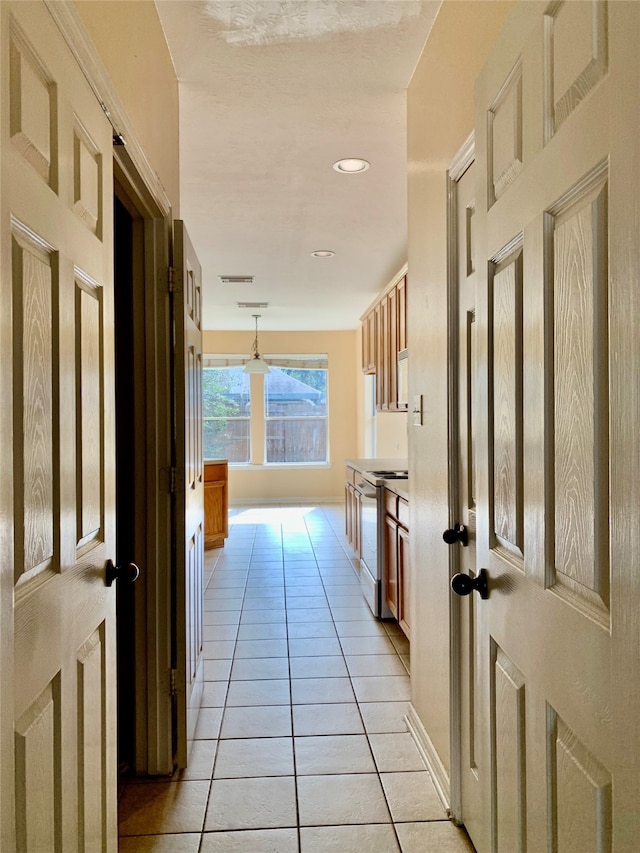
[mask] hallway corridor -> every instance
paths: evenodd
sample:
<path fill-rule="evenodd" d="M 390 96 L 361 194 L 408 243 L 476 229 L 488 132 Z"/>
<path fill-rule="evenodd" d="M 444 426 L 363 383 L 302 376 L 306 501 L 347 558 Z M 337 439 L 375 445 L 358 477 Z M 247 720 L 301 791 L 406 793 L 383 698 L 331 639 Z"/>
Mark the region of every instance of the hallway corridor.
<path fill-rule="evenodd" d="M 206 553 L 204 618 L 205 682 L 204 699 L 188 770 L 164 781 L 131 780 L 120 797 L 120 853 L 393 853 L 471 853 L 465 833 L 449 822 L 404 721 L 410 696 L 408 643 L 396 624 L 376 621 L 362 598 L 343 533 L 344 509 L 338 503 L 232 508 L 226 547 Z"/>

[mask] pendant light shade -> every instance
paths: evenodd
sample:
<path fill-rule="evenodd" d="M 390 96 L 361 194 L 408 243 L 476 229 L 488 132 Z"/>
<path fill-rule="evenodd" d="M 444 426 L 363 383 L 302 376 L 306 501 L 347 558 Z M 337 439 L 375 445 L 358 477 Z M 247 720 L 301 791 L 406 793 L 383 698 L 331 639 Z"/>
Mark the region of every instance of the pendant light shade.
<path fill-rule="evenodd" d="M 255 338 L 252 347 L 252 359 L 244 366 L 244 372 L 248 373 L 265 374 L 270 373 L 270 368 L 260 357 L 258 346 L 258 320 L 261 315 L 252 315 L 255 319 Z"/>

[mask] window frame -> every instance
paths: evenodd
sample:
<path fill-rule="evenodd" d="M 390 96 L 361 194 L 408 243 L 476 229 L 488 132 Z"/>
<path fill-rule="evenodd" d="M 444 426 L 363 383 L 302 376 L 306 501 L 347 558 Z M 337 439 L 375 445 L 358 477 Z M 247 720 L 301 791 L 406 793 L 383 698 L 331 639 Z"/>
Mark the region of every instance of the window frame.
<path fill-rule="evenodd" d="M 326 357 L 320 362 L 321 366 L 310 366 L 310 356 L 301 356 L 297 358 L 293 355 L 281 357 L 279 362 L 277 357 L 264 355 L 265 361 L 271 366 L 282 369 L 311 370 L 322 370 L 325 374 L 324 402 L 325 413 L 321 415 L 315 415 L 309 416 L 309 420 L 324 421 L 325 426 L 324 459 L 309 462 L 301 461 L 269 461 L 267 456 L 268 438 L 268 422 L 303 420 L 306 416 L 302 415 L 282 416 L 268 416 L 267 395 L 268 380 L 263 376 L 264 418 L 264 438 L 263 461 L 264 466 L 289 468 L 294 467 L 320 467 L 329 465 L 329 374 L 328 361 Z M 286 365 L 281 363 L 286 360 Z"/>
<path fill-rule="evenodd" d="M 330 401 L 329 386 L 330 381 L 328 357 L 326 354 L 309 354 L 292 353 L 283 355 L 275 354 L 263 354 L 262 359 L 273 367 L 282 367 L 298 369 L 323 369 L 326 373 L 326 413 L 322 416 L 313 416 L 325 421 L 325 461 L 315 461 L 285 462 L 279 461 L 267 462 L 267 420 L 283 420 L 282 416 L 268 419 L 266 413 L 266 389 L 265 374 L 249 373 L 249 458 L 247 462 L 228 462 L 229 466 L 237 470 L 278 469 L 313 468 L 330 468 L 330 416 L 329 405 Z M 248 354 L 226 354 L 207 353 L 203 359 L 203 371 L 212 367 L 237 367 L 245 365 L 252 357 Z M 215 420 L 215 417 L 208 417 L 203 420 Z M 290 419 L 299 419 L 298 415 Z"/>
<path fill-rule="evenodd" d="M 228 465 L 239 466 L 244 466 L 250 464 L 252 456 L 252 443 L 251 432 L 252 410 L 251 388 L 249 383 L 248 393 L 249 415 L 215 415 L 209 416 L 204 414 L 205 403 L 203 399 L 203 410 L 202 414 L 203 422 L 203 451 L 205 446 L 205 423 L 224 420 L 243 421 L 247 422 L 247 461 L 237 462 L 228 461 Z M 242 367 L 243 363 L 213 364 L 208 362 L 214 361 L 216 357 L 208 356 L 204 356 L 202 369 L 203 381 L 207 371 L 212 370 L 222 370 Z M 204 456 L 205 460 L 220 458 L 225 457 L 211 457 L 205 454 Z"/>

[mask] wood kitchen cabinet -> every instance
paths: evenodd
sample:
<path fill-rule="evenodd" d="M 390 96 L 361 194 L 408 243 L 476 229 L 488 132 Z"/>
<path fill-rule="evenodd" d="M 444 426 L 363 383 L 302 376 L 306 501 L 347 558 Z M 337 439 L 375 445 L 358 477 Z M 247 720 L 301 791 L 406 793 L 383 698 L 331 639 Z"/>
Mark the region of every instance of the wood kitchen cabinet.
<path fill-rule="evenodd" d="M 385 571 L 386 569 L 384 591 L 386 602 L 391 612 L 396 620 L 398 619 L 399 588 L 397 534 L 398 528 L 398 523 L 396 519 L 385 513 Z"/>
<path fill-rule="evenodd" d="M 411 590 L 410 558 L 409 545 L 409 531 L 399 524 L 397 529 L 398 561 L 398 585 L 399 589 L 398 600 L 398 623 L 405 634 L 408 640 L 410 640 L 410 612 Z"/>
<path fill-rule="evenodd" d="M 410 579 L 408 513 L 408 502 L 389 490 L 385 490 L 385 565 L 386 571 L 384 591 L 386 603 L 406 636 L 410 640 Z"/>
<path fill-rule="evenodd" d="M 388 295 L 383 297 L 380 303 L 378 322 L 378 339 L 377 352 L 378 356 L 376 368 L 376 404 L 378 410 L 387 411 L 390 407 L 390 370 L 389 313 L 389 300 Z"/>
<path fill-rule="evenodd" d="M 355 485 L 356 476 L 358 476 L 358 472 L 350 466 L 346 466 L 345 471 L 345 533 L 348 541 L 359 560 L 361 554 L 360 511 L 360 494 Z"/>
<path fill-rule="evenodd" d="M 407 305 L 406 301 L 407 289 L 407 277 L 404 275 L 396 285 L 397 295 L 397 351 L 399 352 L 407 348 Z"/>
<path fill-rule="evenodd" d="M 387 409 L 392 410 L 398 410 L 397 362 L 398 358 L 398 292 L 396 286 L 388 293 L 387 300 L 388 307 L 387 311 L 386 346 L 386 367 L 388 371 L 387 400 Z"/>
<path fill-rule="evenodd" d="M 224 541 L 228 534 L 228 465 L 227 460 L 209 460 L 204 463 L 204 545 L 205 549 L 224 546 Z"/>
<path fill-rule="evenodd" d="M 374 311 L 370 311 L 362 324 L 362 369 L 364 374 L 375 374 L 376 370 L 376 316 Z"/>
<path fill-rule="evenodd" d="M 407 279 L 405 274 L 385 291 L 377 302 L 362 319 L 362 369 L 365 374 L 376 373 L 376 408 L 380 411 L 406 411 L 407 403 L 398 401 L 397 362 L 399 352 L 407 347 L 407 321 L 406 317 L 407 305 Z"/>

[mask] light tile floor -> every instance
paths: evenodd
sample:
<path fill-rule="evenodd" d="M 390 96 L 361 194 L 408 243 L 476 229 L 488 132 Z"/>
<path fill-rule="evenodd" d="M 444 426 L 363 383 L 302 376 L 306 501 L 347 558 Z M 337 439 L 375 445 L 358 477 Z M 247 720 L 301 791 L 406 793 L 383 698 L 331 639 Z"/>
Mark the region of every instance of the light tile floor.
<path fill-rule="evenodd" d="M 344 511 L 339 503 L 240 508 L 230 511 L 230 534 L 224 549 L 207 552 L 204 620 L 205 686 L 203 704 L 187 770 L 167 780 L 133 780 L 125 785 L 119 802 L 120 853 L 426 853 L 473 853 L 467 835 L 449 822 L 404 721 L 410 696 L 409 645 L 397 624 L 376 621 L 361 596 L 348 545 L 343 535 Z"/>

